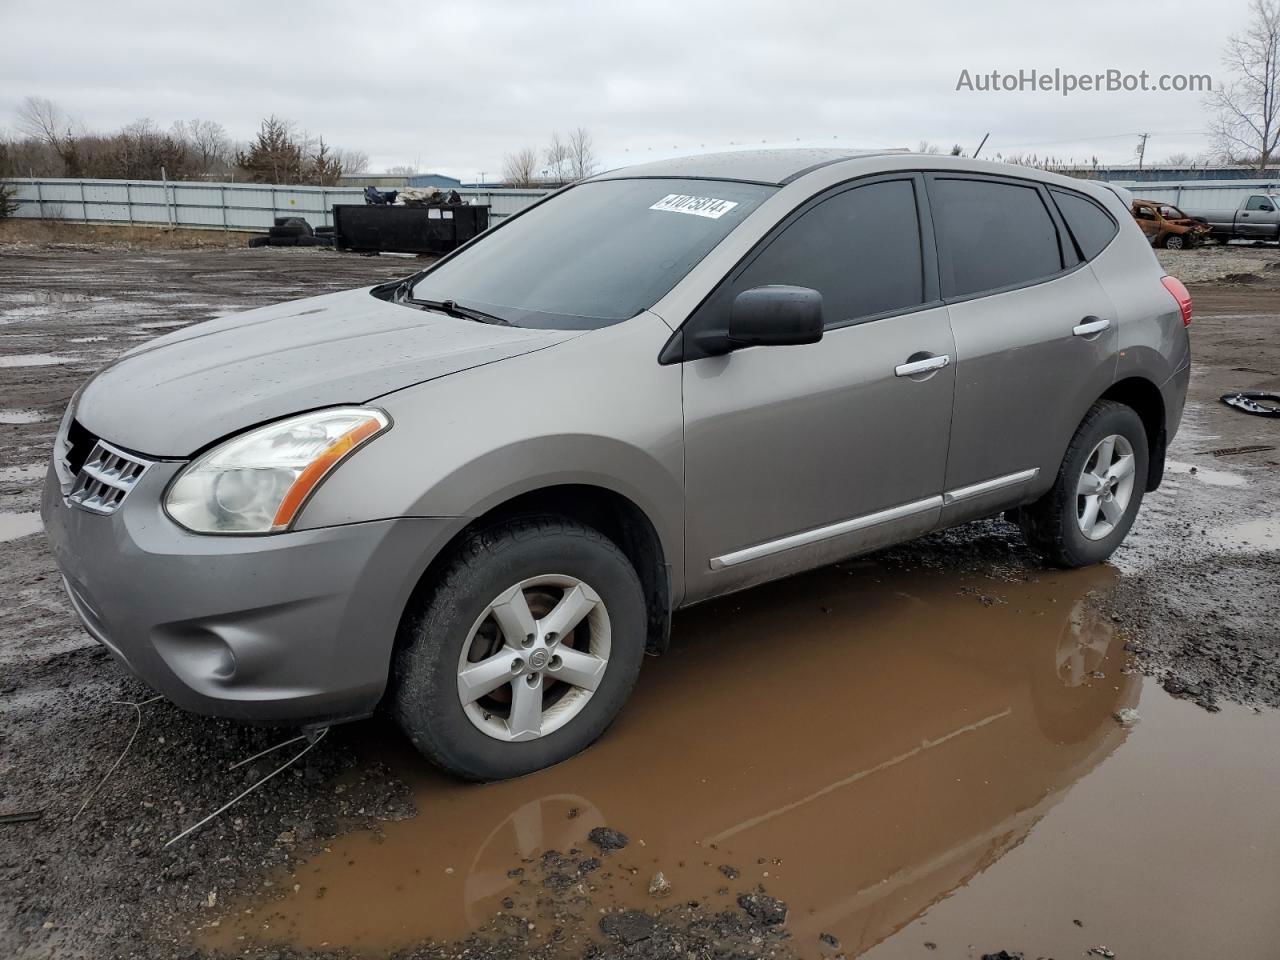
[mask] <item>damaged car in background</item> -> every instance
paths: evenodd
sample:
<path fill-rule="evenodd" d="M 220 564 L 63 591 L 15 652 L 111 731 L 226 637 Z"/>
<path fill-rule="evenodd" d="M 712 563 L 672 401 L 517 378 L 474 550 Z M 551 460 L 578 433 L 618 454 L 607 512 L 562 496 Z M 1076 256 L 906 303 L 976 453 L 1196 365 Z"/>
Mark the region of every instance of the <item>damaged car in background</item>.
<path fill-rule="evenodd" d="M 1069 567 L 1102 562 L 1124 541 L 1146 492 L 1162 480 L 1165 450 L 1180 421 L 1189 375 L 1190 296 L 1164 272 L 1116 192 L 1042 171 L 953 157 L 798 150 L 715 154 L 612 171 L 555 193 L 417 274 L 392 283 L 252 310 L 171 333 L 128 353 L 84 385 L 67 408 L 45 484 L 42 515 L 73 606 L 91 634 L 153 688 L 189 711 L 316 728 L 388 709 L 424 756 L 459 777 L 483 780 L 518 776 L 566 759 L 595 741 L 621 711 L 648 653 L 662 652 L 677 608 L 968 521 L 1008 513 L 1049 563 Z"/>

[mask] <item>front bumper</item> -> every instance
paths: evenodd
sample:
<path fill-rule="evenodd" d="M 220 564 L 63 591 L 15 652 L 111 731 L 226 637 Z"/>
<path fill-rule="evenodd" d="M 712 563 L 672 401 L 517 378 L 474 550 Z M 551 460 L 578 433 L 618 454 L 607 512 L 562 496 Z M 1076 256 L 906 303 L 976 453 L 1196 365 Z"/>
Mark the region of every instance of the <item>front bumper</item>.
<path fill-rule="evenodd" d="M 179 706 L 195 712 L 252 721 L 319 724 L 369 715 L 385 691 L 398 620 L 429 559 L 447 542 L 459 521 L 433 518 L 401 518 L 264 536 L 199 536 L 182 530 L 161 511 L 161 495 L 181 464 L 161 462 L 151 467 L 115 513 L 102 517 L 69 504 L 52 466 L 46 479 L 41 508 L 45 529 L 74 607 L 88 631 L 135 674 Z"/>

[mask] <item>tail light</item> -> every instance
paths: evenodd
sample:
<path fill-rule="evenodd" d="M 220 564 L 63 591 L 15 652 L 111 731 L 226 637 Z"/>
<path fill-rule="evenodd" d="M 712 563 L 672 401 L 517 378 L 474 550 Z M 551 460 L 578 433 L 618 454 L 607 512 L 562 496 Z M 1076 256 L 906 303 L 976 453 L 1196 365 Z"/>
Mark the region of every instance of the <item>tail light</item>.
<path fill-rule="evenodd" d="M 1176 300 L 1180 309 L 1184 326 L 1191 324 L 1193 307 L 1191 296 L 1185 285 L 1179 280 L 1172 276 L 1163 276 L 1162 284 Z"/>

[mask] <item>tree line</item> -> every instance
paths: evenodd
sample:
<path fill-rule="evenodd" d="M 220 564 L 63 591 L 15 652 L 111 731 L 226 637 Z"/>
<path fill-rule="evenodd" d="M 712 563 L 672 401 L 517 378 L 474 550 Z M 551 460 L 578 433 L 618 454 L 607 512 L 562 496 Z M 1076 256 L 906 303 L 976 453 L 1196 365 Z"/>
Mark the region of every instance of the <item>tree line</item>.
<path fill-rule="evenodd" d="M 516 187 L 541 186 L 559 186 L 591 176 L 598 170 L 599 164 L 591 134 L 585 127 L 577 127 L 564 138 L 557 132 L 552 133 L 549 143 L 544 148 L 525 147 L 505 155 L 503 165 L 503 181 L 507 186 Z"/>
<path fill-rule="evenodd" d="M 148 119 L 141 119 L 113 132 L 90 131 L 48 98 L 27 97 L 18 108 L 16 119 L 17 136 L 0 136 L 0 177 L 74 177 L 120 179 L 162 179 L 181 180 L 220 179 L 293 184 L 336 185 L 343 174 L 366 172 L 369 158 L 362 152 L 335 148 L 320 135 L 299 130 L 293 122 L 272 115 L 262 120 L 254 138 L 245 144 L 234 141 L 219 122 L 201 119 L 175 122 L 169 129 L 162 129 Z"/>

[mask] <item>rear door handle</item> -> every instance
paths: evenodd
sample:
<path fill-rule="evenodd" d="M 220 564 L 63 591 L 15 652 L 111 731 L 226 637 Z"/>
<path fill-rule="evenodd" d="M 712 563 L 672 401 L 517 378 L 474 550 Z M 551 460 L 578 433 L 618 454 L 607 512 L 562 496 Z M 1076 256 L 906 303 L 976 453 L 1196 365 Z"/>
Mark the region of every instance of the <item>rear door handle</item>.
<path fill-rule="evenodd" d="M 1110 324 L 1110 320 L 1106 318 L 1100 318 L 1093 316 L 1089 316 L 1082 319 L 1081 323 L 1075 326 L 1072 332 L 1074 336 L 1085 337 L 1099 333 L 1109 328 Z"/>
<path fill-rule="evenodd" d="M 950 355 L 941 355 L 904 363 L 895 367 L 895 377 L 910 377 L 943 369 L 951 363 Z"/>

